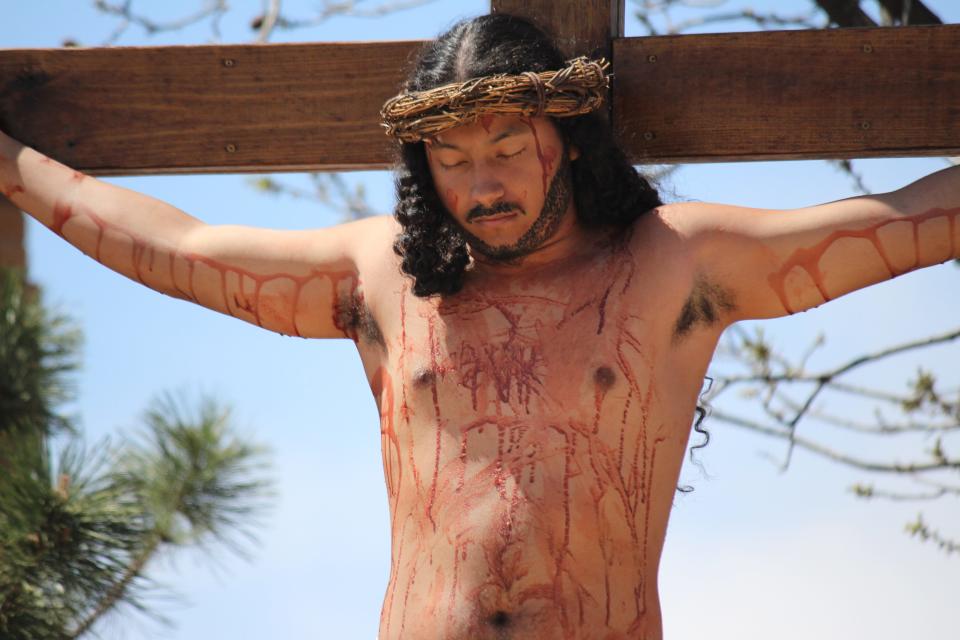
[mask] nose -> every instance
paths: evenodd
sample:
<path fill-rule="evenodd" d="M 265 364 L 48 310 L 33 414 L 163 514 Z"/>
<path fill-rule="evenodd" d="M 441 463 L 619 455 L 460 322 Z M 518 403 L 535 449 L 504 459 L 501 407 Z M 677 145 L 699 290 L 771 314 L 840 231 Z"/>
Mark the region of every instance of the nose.
<path fill-rule="evenodd" d="M 505 192 L 503 184 L 496 172 L 492 171 L 485 167 L 478 167 L 474 172 L 471 196 L 475 202 L 484 206 L 489 207 L 503 198 Z"/>

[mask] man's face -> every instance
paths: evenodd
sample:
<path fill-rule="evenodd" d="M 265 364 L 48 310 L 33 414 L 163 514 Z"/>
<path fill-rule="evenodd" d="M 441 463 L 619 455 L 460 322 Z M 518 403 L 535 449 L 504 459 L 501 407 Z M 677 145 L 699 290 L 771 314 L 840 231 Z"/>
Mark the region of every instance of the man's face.
<path fill-rule="evenodd" d="M 437 191 L 443 203 L 465 234 L 472 249 L 492 259 L 514 260 L 535 251 L 573 220 L 569 165 L 559 133 L 549 118 L 532 118 L 509 116 L 485 116 L 476 123 L 453 128 L 425 141 L 427 156 Z"/>

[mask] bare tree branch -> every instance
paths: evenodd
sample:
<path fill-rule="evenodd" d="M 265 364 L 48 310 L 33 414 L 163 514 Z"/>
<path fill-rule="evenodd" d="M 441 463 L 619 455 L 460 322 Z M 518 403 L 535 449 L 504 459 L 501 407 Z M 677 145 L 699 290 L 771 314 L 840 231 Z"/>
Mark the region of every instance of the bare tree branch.
<path fill-rule="evenodd" d="M 229 10 L 225 0 L 206 0 L 206 6 L 193 14 L 177 20 L 164 23 L 156 22 L 145 17 L 134 13 L 132 7 L 132 0 L 126 0 L 121 4 L 111 4 L 105 0 L 94 0 L 94 5 L 96 9 L 104 13 L 121 17 L 122 21 L 120 25 L 111 35 L 104 44 L 113 45 L 131 24 L 135 24 L 147 31 L 148 35 L 170 31 L 177 31 L 212 17 L 215 37 L 219 41 L 219 31 L 218 24 L 219 18 Z"/>
<path fill-rule="evenodd" d="M 937 545 L 941 550 L 948 554 L 960 552 L 960 543 L 943 537 L 939 532 L 929 527 L 924 521 L 921 514 L 918 514 L 917 519 L 914 523 L 909 523 L 906 527 L 906 531 L 913 537 L 919 537 L 923 542 L 930 541 Z"/>
<path fill-rule="evenodd" d="M 672 34 L 685 32 L 691 29 L 710 24 L 733 22 L 742 20 L 752 22 L 762 28 L 790 26 L 795 27 L 802 27 L 810 29 L 820 28 L 824 25 L 814 22 L 815 12 L 792 16 L 788 16 L 771 13 L 758 13 L 752 9 L 746 9 L 725 13 L 711 14 L 689 19 L 674 25 L 668 32 Z"/>
<path fill-rule="evenodd" d="M 781 374 L 768 374 L 737 376 L 718 376 L 718 380 L 722 381 L 725 385 L 747 382 L 770 383 L 788 381 L 794 382 L 801 381 L 818 383 L 822 381 L 827 382 L 846 373 L 866 364 L 875 362 L 891 356 L 921 348 L 954 341 L 960 338 L 960 328 L 948 332 L 885 348 L 875 352 L 862 355 L 830 370 L 817 374 L 805 374 L 791 371 Z"/>
<path fill-rule="evenodd" d="M 711 418 L 763 435 L 790 441 L 793 445 L 838 463 L 865 471 L 884 473 L 907 474 L 960 469 L 960 460 L 936 460 L 926 463 L 879 462 L 867 460 L 841 453 L 785 430 L 777 429 L 743 417 L 733 415 L 715 409 L 710 412 Z"/>
<path fill-rule="evenodd" d="M 933 492 L 921 493 L 909 493 L 895 492 L 876 489 L 871 485 L 856 484 L 849 488 L 856 496 L 865 499 L 878 498 L 882 498 L 894 501 L 925 501 L 936 500 L 946 495 L 955 495 L 960 496 L 960 487 L 949 487 L 941 486 L 936 488 Z"/>
<path fill-rule="evenodd" d="M 322 7 L 314 17 L 303 19 L 290 19 L 279 15 L 275 23 L 277 28 L 289 30 L 313 27 L 318 25 L 335 16 L 344 16 L 366 18 L 377 18 L 395 12 L 414 8 L 431 3 L 434 0 L 398 0 L 390 3 L 386 3 L 370 8 L 360 8 L 356 5 L 362 4 L 363 0 L 346 0 L 339 2 L 325 0 Z"/>
<path fill-rule="evenodd" d="M 254 23 L 254 28 L 259 30 L 257 41 L 261 43 L 267 42 L 272 34 L 280 15 L 282 0 L 265 0 L 268 4 L 262 17 L 258 19 L 260 24 Z"/>

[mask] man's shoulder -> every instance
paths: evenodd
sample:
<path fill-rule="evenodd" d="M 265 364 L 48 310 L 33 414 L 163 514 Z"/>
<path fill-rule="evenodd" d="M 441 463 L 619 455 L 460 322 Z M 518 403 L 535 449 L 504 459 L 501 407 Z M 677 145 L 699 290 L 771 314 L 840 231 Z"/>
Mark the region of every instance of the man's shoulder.
<path fill-rule="evenodd" d="M 385 245 L 392 246 L 393 241 L 400 229 L 399 225 L 392 216 L 384 215 L 370 216 L 337 225 L 337 229 L 347 237 L 353 253 L 359 262 L 369 253 L 382 254 Z"/>
<path fill-rule="evenodd" d="M 661 226 L 685 239 L 690 239 L 706 231 L 712 230 L 721 225 L 725 209 L 729 209 L 729 205 L 698 201 L 687 201 L 660 205 L 649 213 L 654 226 Z"/>
<path fill-rule="evenodd" d="M 401 229 L 400 225 L 392 216 L 381 215 L 367 217 L 340 225 L 349 229 L 351 249 L 357 269 L 361 277 L 369 281 L 379 281 L 397 271 L 399 260 L 393 249 L 394 242 Z"/>

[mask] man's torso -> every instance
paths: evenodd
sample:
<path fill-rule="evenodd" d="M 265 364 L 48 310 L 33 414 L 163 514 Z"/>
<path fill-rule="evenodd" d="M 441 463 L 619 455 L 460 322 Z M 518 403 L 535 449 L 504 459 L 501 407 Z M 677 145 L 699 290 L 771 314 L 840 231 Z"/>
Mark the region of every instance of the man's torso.
<path fill-rule="evenodd" d="M 360 289 L 369 318 L 357 342 L 381 413 L 382 450 L 392 525 L 392 563 L 381 621 L 380 638 L 656 638 L 661 634 L 656 578 L 663 540 L 699 390 L 721 327 L 704 319 L 696 288 L 703 275 L 695 273 L 681 240 L 652 212 L 614 241 L 603 240 L 579 257 L 519 278 L 468 277 L 464 289 L 453 297 L 415 298 L 393 259 L 383 260 L 384 243 L 372 241 L 369 263 L 360 260 Z"/>

